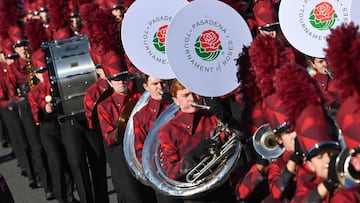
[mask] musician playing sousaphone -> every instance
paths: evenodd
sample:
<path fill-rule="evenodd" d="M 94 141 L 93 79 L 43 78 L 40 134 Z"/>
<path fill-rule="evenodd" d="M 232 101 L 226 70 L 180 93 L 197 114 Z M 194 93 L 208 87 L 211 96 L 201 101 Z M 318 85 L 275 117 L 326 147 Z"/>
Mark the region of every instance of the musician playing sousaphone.
<path fill-rule="evenodd" d="M 134 144 L 136 156 L 140 163 L 142 159 L 142 151 L 144 143 L 149 131 L 160 114 L 166 109 L 167 109 L 172 102 L 170 93 L 169 92 L 169 81 L 164 80 L 153 76 L 142 74 L 143 80 L 143 86 L 145 90 L 149 92 L 150 96 L 148 103 L 144 106 L 137 112 L 134 114 L 133 118 L 134 140 Z M 143 195 L 147 197 L 147 202 L 162 202 L 166 203 L 177 202 L 182 201 L 169 198 L 155 191 L 156 193 L 156 199 L 154 195 L 154 192 L 151 188 L 144 186 L 142 191 Z"/>
<path fill-rule="evenodd" d="M 169 121 L 159 130 L 158 134 L 160 141 L 160 148 L 163 154 L 162 159 L 168 177 L 174 180 L 181 181 L 185 181 L 185 177 L 190 170 L 206 156 L 210 155 L 210 153 L 215 152 L 219 149 L 224 138 L 222 134 L 218 140 L 210 138 L 210 133 L 219 123 L 219 119 L 210 111 L 199 108 L 201 103 L 201 97 L 183 86 L 176 78 L 171 85 L 170 91 L 176 105 L 178 105 L 180 109 L 176 114 L 174 118 Z M 196 198 L 191 198 L 188 200 L 184 200 L 184 202 L 224 202 L 228 203 L 235 202 L 235 197 L 228 182 L 226 182 L 217 189 L 202 197 Z"/>

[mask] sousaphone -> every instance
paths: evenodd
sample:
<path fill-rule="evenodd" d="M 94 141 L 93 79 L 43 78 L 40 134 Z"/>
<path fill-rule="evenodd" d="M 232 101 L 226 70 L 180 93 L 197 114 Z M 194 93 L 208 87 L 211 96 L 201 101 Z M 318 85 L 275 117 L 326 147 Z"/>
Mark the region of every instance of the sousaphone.
<path fill-rule="evenodd" d="M 134 140 L 135 140 L 133 122 L 133 117 L 142 107 L 146 105 L 150 97 L 150 93 L 148 91 L 144 91 L 142 95 L 133 108 L 127 123 L 124 134 L 123 145 L 124 155 L 130 171 L 137 180 L 146 185 L 149 185 L 148 181 L 144 173 L 142 165 L 137 158 L 134 145 L 135 145 Z"/>

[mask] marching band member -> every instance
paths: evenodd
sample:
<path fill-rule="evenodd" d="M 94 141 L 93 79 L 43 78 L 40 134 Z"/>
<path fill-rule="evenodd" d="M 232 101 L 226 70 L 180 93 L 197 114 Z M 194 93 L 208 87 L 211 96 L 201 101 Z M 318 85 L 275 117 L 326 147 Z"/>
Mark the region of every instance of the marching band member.
<path fill-rule="evenodd" d="M 92 3 L 93 4 L 83 4 L 80 8 L 80 15 L 82 19 L 87 19 L 84 25 L 84 32 L 88 37 L 90 44 L 89 53 L 95 65 L 95 70 L 98 76 L 98 78 L 95 83 L 90 86 L 84 93 L 84 108 L 88 129 L 86 135 L 88 140 L 92 147 L 91 148 L 89 156 L 93 157 L 90 161 L 94 171 L 91 175 L 94 183 L 94 197 L 95 202 L 110 202 L 107 193 L 108 188 L 106 174 L 106 158 L 102 135 L 98 119 L 97 106 L 112 93 L 113 90 L 108 83 L 102 64 L 102 57 L 100 48 L 102 44 L 96 39 L 99 39 L 99 34 L 97 30 L 94 29 L 98 27 L 96 23 L 103 23 L 98 21 L 90 15 L 100 7 L 96 4 Z"/>
<path fill-rule="evenodd" d="M 144 81 L 143 85 L 144 89 L 150 93 L 150 97 L 148 103 L 136 113 L 135 113 L 133 117 L 134 137 L 135 137 L 134 142 L 136 155 L 141 164 L 142 158 L 142 151 L 146 136 L 150 130 L 158 116 L 169 106 L 172 101 L 168 92 L 168 85 L 167 81 L 151 76 L 142 73 L 143 81 Z M 159 202 L 167 203 L 176 202 L 181 202 L 181 200 L 177 200 L 169 198 L 157 192 L 156 193 L 156 200 L 151 200 L 151 196 L 153 192 L 150 188 L 144 188 L 144 192 L 147 197 L 148 202 Z"/>
<path fill-rule="evenodd" d="M 192 106 L 192 102 L 199 103 L 200 101 L 200 96 L 193 93 L 182 85 L 176 78 L 172 83 L 170 91 L 173 97 L 174 102 L 180 107 L 174 118 L 169 121 L 159 130 L 158 134 L 160 141 L 160 149 L 162 150 L 163 154 L 162 160 L 168 177 L 175 180 L 184 181 L 185 176 L 202 158 L 210 153 L 210 148 L 214 149 L 220 146 L 217 141 L 210 139 L 210 131 L 218 124 L 219 120 L 210 112 L 202 110 L 197 107 Z M 205 196 L 187 200 L 183 202 L 224 202 L 228 203 L 235 202 L 235 198 L 228 182 L 226 182 L 216 190 L 211 192 Z"/>
<path fill-rule="evenodd" d="M 360 93 L 358 87 L 357 76 L 360 70 L 358 65 L 359 61 L 358 57 L 360 41 L 358 27 L 351 23 L 352 24 L 346 25 L 344 24 L 333 30 L 327 40 L 328 44 L 328 47 L 326 51 L 326 57 L 332 65 L 332 70 L 334 73 L 334 81 L 339 91 L 341 105 L 336 115 L 336 120 L 340 128 L 347 148 L 353 151 L 350 158 L 350 163 L 348 169 L 351 176 L 355 179 L 359 180 L 360 175 L 360 142 L 358 133 L 360 119 L 359 114 L 359 97 Z M 340 188 L 331 198 L 331 202 L 357 202 L 360 198 L 360 184 L 349 183 L 345 180 L 340 180 L 344 188 Z"/>
<path fill-rule="evenodd" d="M 28 99 L 32 113 L 33 118 L 34 122 L 37 126 L 36 143 L 34 140 L 32 145 L 38 145 L 35 147 L 39 150 L 33 150 L 33 153 L 38 153 L 36 157 L 38 157 L 39 162 L 35 162 L 35 168 L 39 174 L 42 183 L 44 188 L 45 192 L 46 199 L 50 199 L 54 198 L 54 194 L 52 192 L 52 184 L 51 177 L 48 164 L 47 163 L 46 156 L 42 142 L 38 131 L 39 121 L 37 117 L 37 112 L 35 113 L 33 112 L 31 100 L 34 93 L 34 88 L 29 90 Z M 42 52 L 41 47 L 40 48 L 41 43 L 47 41 L 47 36 L 45 31 L 43 27 L 43 23 L 39 20 L 31 19 L 27 21 L 25 29 L 25 33 L 29 41 L 29 48 L 32 54 L 36 52 Z M 34 69 L 33 60 L 34 59 L 30 59 L 31 63 L 32 69 Z M 39 78 L 35 76 L 35 73 L 27 73 L 30 74 L 34 74 L 34 77 Z M 37 81 L 34 87 L 36 87 L 38 83 L 38 80 Z M 35 71 L 31 70 L 29 71 Z"/>
<path fill-rule="evenodd" d="M 329 113 L 329 114 L 333 116 L 335 115 L 339 105 L 338 103 L 337 94 L 337 89 L 334 84 L 333 79 L 333 74 L 329 71 L 328 66 L 328 64 L 325 58 L 322 58 L 307 56 L 308 67 L 314 72 L 312 76 L 319 84 L 320 87 L 325 98 L 325 107 Z"/>
<path fill-rule="evenodd" d="M 15 76 L 12 71 L 10 66 L 18 55 L 14 52 L 11 41 L 8 37 L 7 29 L 6 33 L 2 31 L 1 33 L 6 35 L 1 35 L 2 39 L 2 48 L 4 52 L 5 62 L 3 65 L 2 70 L 4 74 L 3 87 L 4 101 L 2 111 L 2 115 L 8 119 L 4 119 L 5 124 L 8 129 L 11 133 L 9 134 L 13 149 L 18 161 L 19 166 L 21 169 L 21 175 L 25 176 L 30 169 L 29 155 L 27 152 L 29 148 L 28 144 L 25 138 L 25 133 L 22 126 L 21 127 L 21 122 L 17 112 L 16 103 L 19 98 L 16 94 L 16 80 Z"/>
<path fill-rule="evenodd" d="M 135 150 L 137 158 L 141 163 L 142 157 L 142 150 L 145 139 L 148 133 L 155 121 L 158 116 L 168 107 L 170 103 L 163 98 L 168 88 L 167 86 L 168 84 L 167 82 L 161 79 L 143 74 L 144 83 L 143 84 L 144 89 L 148 91 L 150 94 L 149 102 L 133 116 L 134 127 L 135 145 Z M 167 98 L 168 100 L 171 98 Z"/>
<path fill-rule="evenodd" d="M 338 152 L 339 146 L 337 139 L 332 131 L 333 127 L 330 118 L 323 109 L 321 93 L 317 84 L 306 71 L 303 67 L 294 63 L 286 63 L 276 73 L 275 77 L 277 78 L 275 84 L 278 91 L 285 95 L 293 95 L 289 101 L 284 102 L 284 107 L 288 113 L 288 121 L 297 134 L 297 138 L 302 151 L 305 155 L 306 162 L 296 172 L 297 183 L 294 197 L 290 202 L 320 202 L 319 200 L 324 199 L 328 192 L 334 189 L 335 181 L 333 173 L 333 165 L 329 162 L 333 154 Z"/>
<path fill-rule="evenodd" d="M 50 83 L 45 60 L 45 56 L 42 50 L 39 49 L 32 54 L 32 59 L 34 67 L 35 75 L 39 79 L 39 83 L 30 91 L 28 97 L 35 122 L 39 124 L 39 130 L 40 138 L 44 148 L 49 165 L 50 172 L 52 183 L 52 190 L 54 194 L 50 192 L 46 193 L 46 199 L 51 199 L 55 196 L 59 202 L 73 202 L 73 182 L 70 167 L 67 161 L 65 150 L 61 136 L 60 129 L 57 119 L 57 113 L 52 105 L 50 99 L 45 97 L 50 95 Z"/>
<path fill-rule="evenodd" d="M 104 56 L 102 65 L 105 70 L 105 73 L 109 81 L 110 85 L 114 90 L 111 96 L 101 102 L 98 106 L 98 116 L 100 121 L 100 125 L 105 144 L 105 148 L 107 159 L 111 169 L 112 180 L 117 196 L 118 202 L 140 202 L 144 201 L 141 196 L 139 189 L 141 185 L 132 175 L 128 169 L 124 155 L 122 143 L 122 134 L 119 135 L 121 129 L 118 128 L 118 120 L 120 119 L 121 113 L 129 108 L 127 104 L 140 98 L 141 93 L 138 93 L 129 88 L 130 77 L 126 68 L 123 63 L 124 58 L 121 57 L 118 51 L 110 50 Z"/>
<path fill-rule="evenodd" d="M 264 115 L 272 130 L 275 135 L 274 140 L 279 145 L 285 148 L 285 152 L 267 167 L 268 173 L 268 180 L 271 193 L 264 201 L 274 201 L 285 202 L 291 199 L 294 193 L 296 183 L 295 174 L 299 165 L 301 165 L 302 161 L 301 153 L 295 151 L 295 143 L 296 133 L 289 125 L 286 110 L 284 106 L 288 95 L 281 97 L 274 84 L 274 76 L 276 71 L 288 58 L 285 48 L 279 40 L 270 36 L 262 35 L 258 35 L 251 45 L 249 52 L 250 58 L 255 70 L 256 83 L 261 93 L 262 101 L 263 99 L 262 107 Z"/>
<path fill-rule="evenodd" d="M 241 84 L 241 92 L 243 95 L 244 109 L 241 115 L 241 126 L 243 127 L 243 131 L 246 137 L 251 137 L 261 125 L 267 123 L 264 117 L 261 104 L 262 102 L 260 95 L 260 91 L 256 85 L 255 80 L 255 76 L 253 66 L 251 66 L 247 47 L 244 47 L 240 56 L 237 60 L 238 70 L 237 75 L 238 79 Z M 269 164 L 268 160 L 256 155 L 257 154 L 253 146 L 252 142 L 249 143 L 244 145 L 245 151 L 252 154 L 253 158 L 248 160 L 248 163 L 252 168 L 241 166 L 240 171 L 244 171 L 246 172 L 241 172 L 236 180 L 235 192 L 240 202 L 259 202 L 270 193 L 267 180 L 266 166 Z M 238 173 L 236 168 L 234 174 Z"/>
<path fill-rule="evenodd" d="M 19 114 L 18 116 L 20 121 L 19 124 L 24 133 L 24 137 L 28 147 L 26 156 L 29 157 L 28 166 L 26 171 L 29 179 L 29 186 L 32 188 L 36 188 L 42 186 L 41 179 L 40 177 L 45 177 L 45 169 L 42 157 L 42 149 L 38 134 L 38 130 L 34 122 L 27 97 L 29 91 L 36 82 L 28 77 L 30 77 L 28 73 L 29 67 L 28 61 L 32 59 L 27 58 L 27 53 L 29 53 L 28 46 L 28 40 L 26 40 L 24 33 L 24 24 L 21 22 L 20 11 L 16 0 L 8 3 L 8 7 L 7 16 L 12 19 L 6 23 L 8 23 L 8 33 L 11 40 L 14 51 L 20 56 L 9 66 L 14 74 L 16 79 L 17 98 L 9 98 L 16 101 L 15 104 Z"/>
<path fill-rule="evenodd" d="M 119 129 L 118 125 L 118 121 L 122 115 L 122 112 L 127 112 L 131 106 L 132 102 L 136 101 L 141 95 L 141 93 L 134 90 L 127 68 L 119 36 L 118 23 L 113 15 L 108 11 L 101 9 L 96 10 L 90 15 L 98 20 L 97 28 L 100 35 L 98 35 L 101 40 L 98 47 L 101 55 L 102 67 L 109 83 L 110 87 L 114 90 L 112 94 L 100 103 L 99 103 L 97 108 L 101 131 L 105 144 L 105 151 L 111 171 L 113 185 L 117 195 L 118 202 L 141 202 L 145 201 L 141 195 L 140 190 L 141 185 L 131 174 L 127 166 L 123 151 L 122 140 L 122 134 L 124 129 Z M 103 35 L 103 30 L 107 30 L 107 35 Z"/>
<path fill-rule="evenodd" d="M 88 159 L 93 158 L 87 154 L 90 145 L 86 135 L 87 127 L 85 115 L 81 114 L 76 114 L 63 117 L 58 116 L 59 123 L 60 125 L 61 137 L 63 141 L 67 157 L 79 197 L 81 202 L 94 202 L 93 183 L 91 179 L 89 169 L 94 170 L 91 164 L 89 168 Z M 49 10 L 49 14 L 51 17 L 49 27 L 51 30 L 52 36 L 52 40 L 63 40 L 75 36 L 70 26 L 70 11 L 68 1 L 64 0 L 60 0 L 58 1 L 48 1 L 47 6 Z"/>

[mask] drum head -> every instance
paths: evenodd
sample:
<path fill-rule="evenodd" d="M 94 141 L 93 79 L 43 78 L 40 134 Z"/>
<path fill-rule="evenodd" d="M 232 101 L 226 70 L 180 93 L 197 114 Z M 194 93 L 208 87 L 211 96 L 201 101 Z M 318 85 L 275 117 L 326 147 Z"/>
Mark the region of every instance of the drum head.
<path fill-rule="evenodd" d="M 244 19 L 232 8 L 226 4 L 216 0 L 197 0 L 189 3 L 176 13 L 168 28 L 166 45 L 167 51 L 167 56 L 171 67 L 177 79 L 186 87 L 195 93 L 204 96 L 219 96 L 224 95 L 234 90 L 239 86 L 236 75 L 237 69 L 236 60 L 244 45 L 249 46 L 252 40 L 250 31 Z"/>
<path fill-rule="evenodd" d="M 163 79 L 171 79 L 175 77 L 169 65 L 166 55 L 165 38 L 168 26 L 172 19 L 174 14 L 178 10 L 183 6 L 187 4 L 186 0 L 138 0 L 130 6 L 125 15 L 122 23 L 121 36 L 124 49 L 129 58 L 134 65 L 143 72 L 149 75 Z"/>
<path fill-rule="evenodd" d="M 324 49 L 327 48 L 327 43 L 326 38 L 330 33 L 330 29 L 334 28 L 344 22 L 350 22 L 350 12 L 351 0 L 334 1 L 326 0 L 297 1 L 289 0 L 282 0 L 279 9 L 279 22 L 282 31 L 289 43 L 301 52 L 307 55 L 315 57 L 324 58 L 325 54 Z"/>

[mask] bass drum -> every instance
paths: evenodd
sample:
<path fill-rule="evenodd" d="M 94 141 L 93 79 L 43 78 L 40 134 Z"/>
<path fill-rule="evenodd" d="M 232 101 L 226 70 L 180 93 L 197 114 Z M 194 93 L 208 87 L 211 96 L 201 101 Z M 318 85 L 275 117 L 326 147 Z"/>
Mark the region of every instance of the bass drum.
<path fill-rule="evenodd" d="M 233 152 L 231 156 L 220 166 L 222 167 L 212 171 L 211 175 L 205 177 L 199 180 L 188 182 L 175 181 L 167 177 L 163 169 L 161 161 L 160 141 L 158 136 L 158 132 L 162 126 L 174 117 L 179 108 L 176 104 L 173 103 L 163 112 L 155 122 L 148 134 L 145 141 L 142 153 L 142 164 L 145 175 L 154 189 L 167 196 L 186 199 L 199 197 L 216 188 L 228 180 L 230 173 L 236 165 L 237 162 L 240 156 L 240 151 L 242 147 L 239 141 L 235 141 Z"/>
<path fill-rule="evenodd" d="M 84 104 L 83 102 L 85 90 L 97 80 L 97 75 L 95 71 L 95 66 L 88 51 L 89 47 L 89 43 L 87 37 L 83 36 L 76 36 L 62 40 L 57 40 L 50 42 L 44 43 L 42 47 L 45 53 L 51 87 L 52 102 L 60 115 L 59 120 L 74 117 L 78 117 L 85 118 L 84 109 Z"/>

